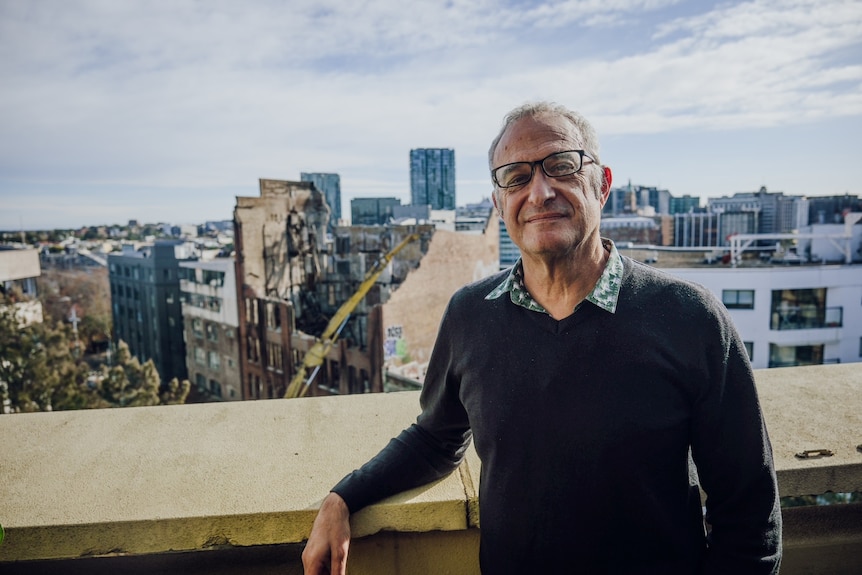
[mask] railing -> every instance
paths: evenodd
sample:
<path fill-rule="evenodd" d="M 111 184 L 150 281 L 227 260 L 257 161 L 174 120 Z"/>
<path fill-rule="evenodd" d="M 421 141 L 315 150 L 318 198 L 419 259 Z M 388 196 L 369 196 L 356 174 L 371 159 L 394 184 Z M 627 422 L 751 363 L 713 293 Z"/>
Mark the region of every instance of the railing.
<path fill-rule="evenodd" d="M 822 307 L 814 305 L 800 305 L 775 309 L 772 311 L 771 330 L 786 330 L 832 328 L 843 327 L 843 307 Z"/>
<path fill-rule="evenodd" d="M 0 417 L 0 522 L 7 532 L 0 549 L 0 573 L 144 573 L 301 574 L 300 553 L 320 502 L 332 484 L 373 455 L 418 414 L 418 392 L 7 415 Z M 862 492 L 862 436 L 862 363 L 755 371 L 758 391 L 771 437 L 781 496 Z M 349 574 L 477 575 L 479 461 L 472 449 L 458 471 L 436 483 L 399 495 L 353 515 Z M 785 554 L 781 575 L 803 573 L 862 574 L 862 502 L 783 509 Z M 823 455 L 800 458 L 797 453 L 821 451 Z"/>

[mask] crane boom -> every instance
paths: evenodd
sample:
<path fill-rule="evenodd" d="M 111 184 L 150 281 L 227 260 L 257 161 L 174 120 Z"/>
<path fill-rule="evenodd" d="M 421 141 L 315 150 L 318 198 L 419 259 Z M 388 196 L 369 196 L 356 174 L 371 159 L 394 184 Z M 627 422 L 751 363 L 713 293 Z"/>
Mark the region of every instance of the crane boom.
<path fill-rule="evenodd" d="M 379 258 L 368 272 L 356 291 L 336 312 L 328 323 L 322 334 L 307 352 L 301 365 L 292 379 L 285 393 L 285 398 L 294 398 L 304 396 L 317 370 L 323 363 L 327 354 L 339 335 L 354 309 L 363 299 L 395 255 L 409 243 L 419 238 L 419 235 L 414 233 L 407 236 L 394 248 Z M 306 378 L 308 371 L 311 367 L 315 370 L 310 378 Z"/>

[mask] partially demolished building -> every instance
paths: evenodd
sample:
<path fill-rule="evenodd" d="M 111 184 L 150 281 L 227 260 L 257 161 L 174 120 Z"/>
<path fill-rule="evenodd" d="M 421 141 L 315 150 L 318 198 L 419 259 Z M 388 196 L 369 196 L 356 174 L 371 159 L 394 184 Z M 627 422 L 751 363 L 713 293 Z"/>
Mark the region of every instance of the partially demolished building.
<path fill-rule="evenodd" d="M 282 397 L 304 355 L 341 305 L 352 295 L 374 263 L 408 235 L 416 234 L 420 237 L 400 252 L 352 315 L 323 365 L 310 384 L 308 395 L 344 394 L 383 391 L 384 334 L 379 306 L 419 263 L 427 249 L 434 231 L 434 225 L 337 227 L 332 238 L 326 234 L 329 209 L 321 192 L 310 182 L 260 179 L 260 197 L 238 197 L 234 213 L 237 286 L 238 291 L 240 360 L 243 400 Z"/>

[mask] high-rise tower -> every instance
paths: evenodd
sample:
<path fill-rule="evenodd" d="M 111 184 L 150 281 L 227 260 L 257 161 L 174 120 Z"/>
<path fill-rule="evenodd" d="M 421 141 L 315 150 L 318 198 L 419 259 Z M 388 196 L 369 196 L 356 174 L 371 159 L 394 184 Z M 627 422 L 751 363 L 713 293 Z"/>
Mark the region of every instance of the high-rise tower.
<path fill-rule="evenodd" d="M 422 205 L 429 204 L 434 210 L 454 210 L 456 205 L 455 190 L 455 155 L 453 149 L 430 148 L 411 149 L 410 159 L 411 204 L 416 205 Z"/>

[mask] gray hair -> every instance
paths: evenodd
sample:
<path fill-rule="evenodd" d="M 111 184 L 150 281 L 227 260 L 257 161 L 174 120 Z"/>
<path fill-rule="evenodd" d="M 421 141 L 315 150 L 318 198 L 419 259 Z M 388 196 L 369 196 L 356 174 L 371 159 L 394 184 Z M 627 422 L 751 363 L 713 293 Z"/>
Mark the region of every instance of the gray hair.
<path fill-rule="evenodd" d="M 562 105 L 547 101 L 535 101 L 526 103 L 512 110 L 504 117 L 503 124 L 499 132 L 492 142 L 488 154 L 489 169 L 493 170 L 494 155 L 501 139 L 512 124 L 523 118 L 544 115 L 556 116 L 565 118 L 576 128 L 582 140 L 581 145 L 586 152 L 595 159 L 596 164 L 601 167 L 598 136 L 589 121 L 582 115 L 569 109 Z M 600 187 L 604 177 L 604 171 L 598 179 L 590 178 L 596 186 L 596 193 L 600 195 Z"/>

